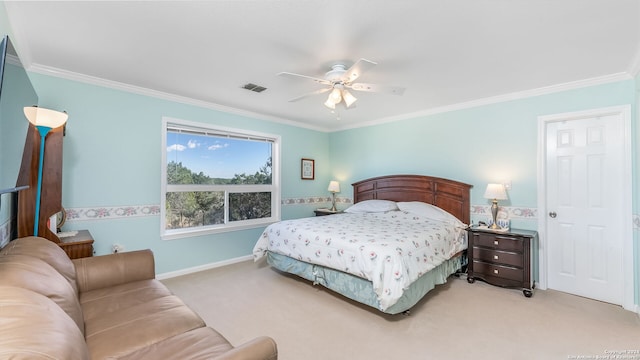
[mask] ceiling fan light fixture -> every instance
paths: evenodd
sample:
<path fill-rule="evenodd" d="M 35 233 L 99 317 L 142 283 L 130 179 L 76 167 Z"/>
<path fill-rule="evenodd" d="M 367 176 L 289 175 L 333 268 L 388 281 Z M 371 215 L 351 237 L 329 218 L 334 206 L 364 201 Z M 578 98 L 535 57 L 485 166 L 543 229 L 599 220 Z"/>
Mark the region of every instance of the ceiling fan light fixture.
<path fill-rule="evenodd" d="M 355 103 L 358 99 L 350 93 L 347 89 L 358 91 L 402 95 L 405 89 L 400 87 L 361 83 L 354 83 L 364 72 L 376 65 L 372 60 L 360 59 L 348 68 L 343 64 L 335 64 L 331 66 L 331 70 L 325 74 L 324 78 L 320 78 L 288 72 L 282 72 L 277 75 L 305 79 L 326 86 L 317 90 L 289 100 L 291 102 L 300 100 L 309 96 L 318 94 L 329 93 L 324 105 L 331 110 L 336 110 L 338 104 L 344 101 L 345 109 L 351 109 L 355 107 Z"/>
<path fill-rule="evenodd" d="M 346 89 L 342 91 L 342 97 L 344 100 L 346 106 L 349 107 L 358 99 L 349 92 Z"/>
<path fill-rule="evenodd" d="M 324 104 L 327 108 L 334 110 L 335 108 L 335 104 L 332 100 L 331 95 L 330 95 Z"/>
<path fill-rule="evenodd" d="M 334 88 L 329 96 L 329 99 L 335 104 L 337 104 L 341 102 L 342 98 L 341 90 L 338 88 Z"/>

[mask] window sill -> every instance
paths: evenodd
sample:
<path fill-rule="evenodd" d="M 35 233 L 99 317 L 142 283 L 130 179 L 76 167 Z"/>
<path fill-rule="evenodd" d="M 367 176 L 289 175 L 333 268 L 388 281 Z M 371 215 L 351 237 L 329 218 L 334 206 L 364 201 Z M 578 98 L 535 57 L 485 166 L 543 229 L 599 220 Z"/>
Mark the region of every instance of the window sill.
<path fill-rule="evenodd" d="M 279 220 L 270 219 L 266 221 L 253 221 L 235 225 L 215 226 L 199 228 L 179 229 L 161 233 L 161 240 L 175 240 L 184 238 L 231 232 L 264 227 L 279 221 Z"/>

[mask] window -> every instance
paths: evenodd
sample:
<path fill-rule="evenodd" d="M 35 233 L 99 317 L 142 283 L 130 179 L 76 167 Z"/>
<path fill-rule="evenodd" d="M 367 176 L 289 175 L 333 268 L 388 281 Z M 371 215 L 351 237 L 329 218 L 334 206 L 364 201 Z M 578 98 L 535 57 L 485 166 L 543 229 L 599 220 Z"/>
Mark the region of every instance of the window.
<path fill-rule="evenodd" d="M 197 124 L 174 119 L 163 118 L 163 134 L 161 222 L 161 234 L 164 239 L 243 229 L 260 226 L 280 220 L 279 148 L 280 142 L 279 136 L 264 134 L 229 128 L 211 127 L 205 124 Z"/>

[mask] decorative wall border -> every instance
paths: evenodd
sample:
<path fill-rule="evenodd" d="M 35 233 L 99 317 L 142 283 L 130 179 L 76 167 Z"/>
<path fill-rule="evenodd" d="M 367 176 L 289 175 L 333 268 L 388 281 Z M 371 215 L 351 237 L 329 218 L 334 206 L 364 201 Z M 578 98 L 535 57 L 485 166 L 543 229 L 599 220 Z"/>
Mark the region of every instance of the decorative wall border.
<path fill-rule="evenodd" d="M 96 220 L 117 219 L 160 215 L 160 205 L 140 205 L 136 206 L 97 207 L 79 208 L 72 208 L 66 209 L 67 215 L 67 221 L 77 221 Z M 499 207 L 499 218 L 534 220 L 537 219 L 538 211 L 536 208 L 524 207 Z M 331 203 L 331 197 L 300 197 L 296 198 L 285 198 L 280 201 L 283 206 L 309 205 L 325 206 Z M 491 217 L 490 205 L 471 205 L 471 216 L 476 218 L 481 217 Z M 4 224 L 0 224 L 0 245 L 4 238 L 8 237 L 9 231 L 9 223 Z M 640 231 L 640 214 L 633 214 L 632 222 L 634 231 Z M 336 203 L 345 206 L 352 204 L 352 199 L 344 197 L 336 197 Z"/>
<path fill-rule="evenodd" d="M 498 218 L 519 219 L 537 219 L 537 208 L 523 207 L 506 207 L 500 206 L 498 212 Z M 471 216 L 487 216 L 491 217 L 491 211 L 489 205 L 471 205 Z"/>
<path fill-rule="evenodd" d="M 66 208 L 66 220 L 71 222 L 75 221 L 98 220 L 115 219 L 150 216 L 156 216 L 160 215 L 160 205 L 139 205 L 137 206 L 94 207 L 80 208 Z M 322 204 L 331 203 L 331 197 L 307 197 L 305 198 L 290 198 L 282 199 L 281 203 L 283 206 L 311 204 Z M 351 204 L 352 200 L 347 198 L 336 197 L 336 203 L 345 204 Z"/>
<path fill-rule="evenodd" d="M 301 197 L 299 198 L 288 198 L 282 199 L 281 204 L 285 206 L 290 205 L 314 204 L 331 203 L 332 197 Z M 352 204 L 352 199 L 343 197 L 336 197 L 336 204 Z"/>
<path fill-rule="evenodd" d="M 79 208 L 72 208 L 66 209 L 67 216 L 66 221 L 78 221 L 108 219 L 127 218 L 160 215 L 160 205 L 139 205 L 137 206 L 97 207 Z M 537 216 L 537 209 L 524 207 L 500 207 L 499 216 L 503 218 L 518 219 L 535 219 Z M 283 206 L 307 205 L 315 204 L 319 206 L 331 203 L 331 197 L 299 197 L 297 198 L 285 198 L 280 201 Z M 491 216 L 490 206 L 482 205 L 471 205 L 471 216 Z M 352 204 L 352 199 L 344 197 L 336 197 L 336 204 L 348 205 Z M 634 220 L 634 224 L 640 225 L 640 218 Z"/>
<path fill-rule="evenodd" d="M 136 205 L 132 206 L 98 207 L 76 208 L 66 208 L 66 221 L 72 222 L 77 221 L 117 219 L 150 216 L 156 216 L 160 215 L 160 205 Z M 319 206 L 323 204 L 331 203 L 331 197 L 301 197 L 299 198 L 286 198 L 281 200 L 282 206 L 316 204 Z M 352 203 L 351 198 L 336 197 L 336 203 L 348 205 Z"/>
<path fill-rule="evenodd" d="M 101 219 L 130 218 L 134 217 L 155 216 L 160 215 L 160 205 L 139 205 L 137 206 L 98 207 L 84 208 L 72 208 L 66 209 L 66 221 L 100 220 Z"/>

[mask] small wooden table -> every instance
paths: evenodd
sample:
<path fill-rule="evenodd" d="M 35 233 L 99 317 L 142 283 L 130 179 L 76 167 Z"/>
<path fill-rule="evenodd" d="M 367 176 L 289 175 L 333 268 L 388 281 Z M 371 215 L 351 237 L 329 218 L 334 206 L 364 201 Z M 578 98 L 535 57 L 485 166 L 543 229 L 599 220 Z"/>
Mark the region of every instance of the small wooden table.
<path fill-rule="evenodd" d="M 468 229 L 468 272 L 467 279 L 469 283 L 473 283 L 478 278 L 488 283 L 499 286 L 521 288 L 525 297 L 532 297 L 535 282 L 532 275 L 533 264 L 531 259 L 538 236 L 536 231 L 513 229 L 507 232 L 494 232 L 473 227 Z"/>
<path fill-rule="evenodd" d="M 76 231 L 72 231 L 59 233 L 58 236 L 60 240 L 59 246 L 66 252 L 70 259 L 74 259 L 86 257 L 91 257 L 93 254 L 93 247 L 94 239 L 88 230 L 78 230 Z M 75 233 L 68 236 L 64 236 L 70 233 Z"/>
<path fill-rule="evenodd" d="M 315 210 L 314 209 L 315 216 L 323 216 L 330 215 L 339 214 L 343 212 L 342 210 L 332 211 L 330 209 L 324 208 L 320 208 Z"/>

